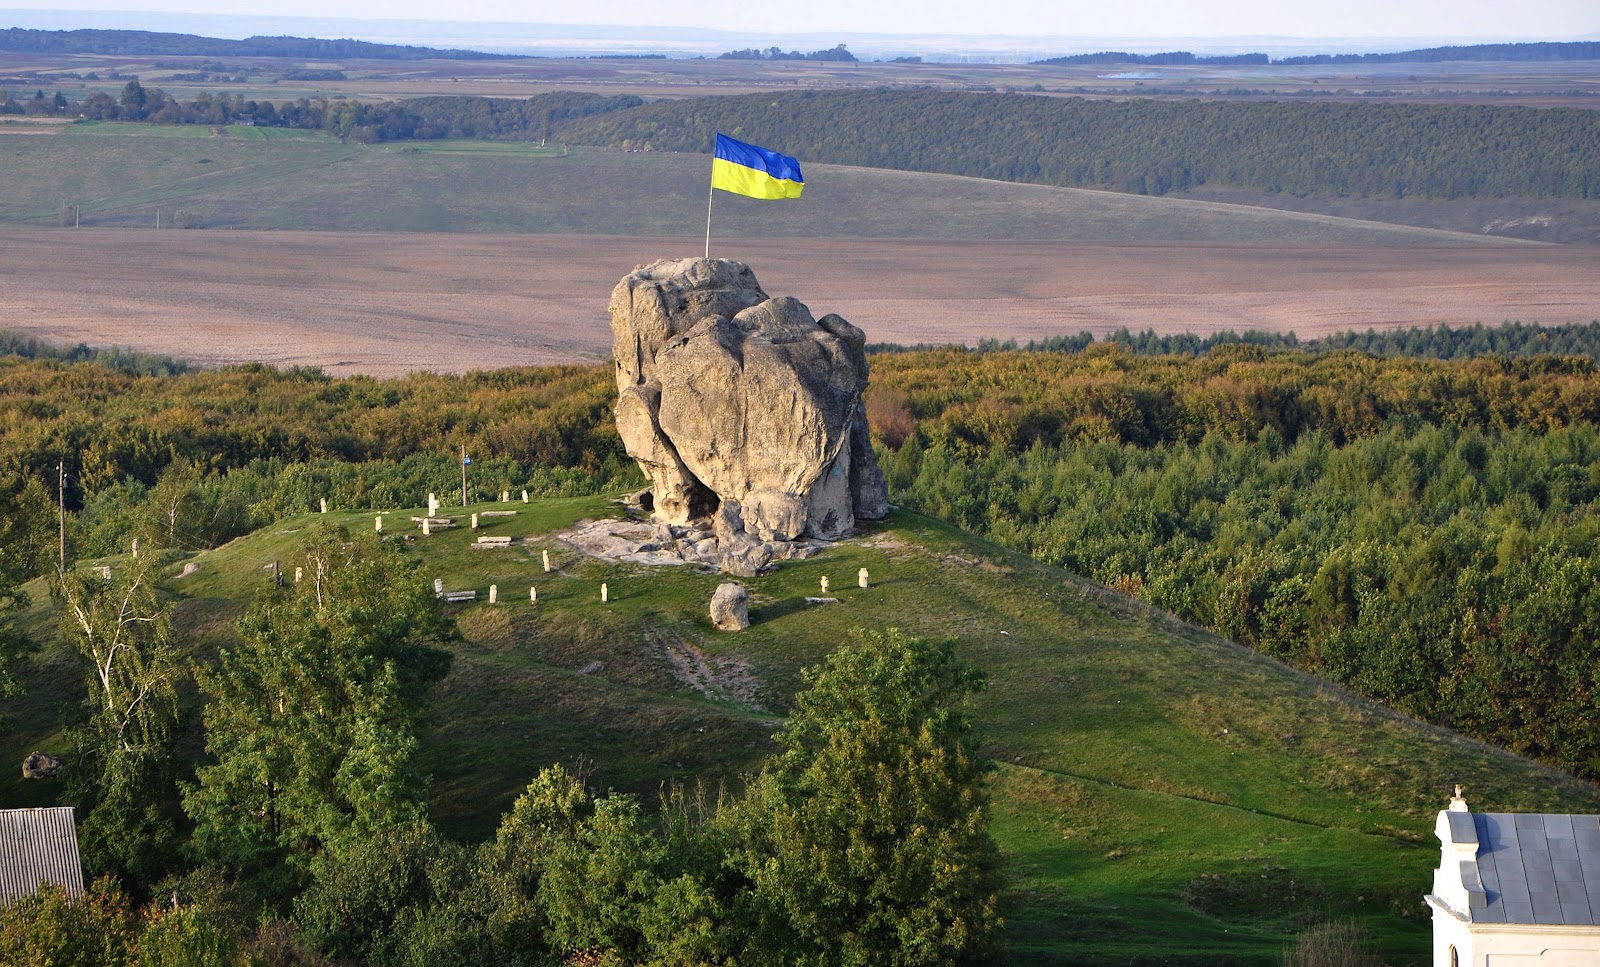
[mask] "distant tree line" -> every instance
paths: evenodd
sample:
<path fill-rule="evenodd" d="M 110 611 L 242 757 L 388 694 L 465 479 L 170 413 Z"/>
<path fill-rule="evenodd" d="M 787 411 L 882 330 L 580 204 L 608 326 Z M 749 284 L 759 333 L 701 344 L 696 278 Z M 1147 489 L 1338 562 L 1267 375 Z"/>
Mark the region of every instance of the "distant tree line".
<path fill-rule="evenodd" d="M 1402 356 L 1441 359 L 1471 359 L 1490 354 L 1512 357 L 1546 355 L 1600 357 L 1600 319 L 1589 323 L 1554 326 L 1508 322 L 1491 328 L 1480 323 L 1463 327 L 1440 325 L 1382 330 L 1346 330 L 1323 337 L 1302 340 L 1293 332 L 1250 330 L 1240 333 L 1226 329 L 1202 336 L 1191 333 L 1158 333 L 1149 329 L 1135 333 L 1124 327 L 1106 335 L 1101 342 L 1126 346 L 1137 355 L 1202 355 L 1224 346 L 1245 345 L 1268 349 L 1300 349 L 1310 353 L 1353 350 L 1380 356 Z M 1098 342 L 1091 332 L 1020 342 L 1014 340 L 982 339 L 975 346 L 977 352 L 1015 351 L 1078 352 Z M 910 348 L 876 343 L 867 347 L 872 353 Z"/>
<path fill-rule="evenodd" d="M 1306 65 L 1372 63 L 1425 63 L 1455 61 L 1485 61 L 1508 62 L 1571 60 L 1600 60 L 1600 42 L 1562 42 L 1518 43 L 1449 46 L 1384 53 L 1298 55 L 1273 59 L 1265 53 L 1205 56 L 1182 51 L 1140 55 L 1132 53 L 1113 51 L 1061 56 L 1032 62 L 1043 65 L 1103 65 L 1126 64 L 1149 65 Z"/>
<path fill-rule="evenodd" d="M 329 59 L 421 60 L 426 59 L 478 60 L 519 59 L 522 55 L 495 54 L 478 51 L 373 43 L 349 39 L 332 40 L 283 36 L 276 37 L 254 36 L 240 40 L 212 38 L 177 33 L 130 30 L 79 29 L 58 31 L 18 28 L 0 29 L 0 50 L 33 53 L 70 54 L 232 56 L 283 57 Z"/>
<path fill-rule="evenodd" d="M 593 114 L 636 107 L 644 102 L 636 96 L 557 92 L 538 95 L 524 100 L 480 97 L 435 96 L 375 103 L 306 98 L 280 103 L 234 95 L 200 94 L 190 102 L 181 102 L 157 88 L 148 88 L 132 79 L 116 98 L 103 92 L 92 93 L 76 106 L 76 113 L 91 120 L 145 121 L 164 124 L 223 124 L 244 119 L 259 125 L 323 131 L 364 142 L 420 139 L 461 138 L 528 141 L 550 138 L 559 124 Z M 71 113 L 64 102 L 57 113 Z"/>
<path fill-rule="evenodd" d="M 750 48 L 731 51 L 718 55 L 718 59 L 783 61 L 787 60 L 802 61 L 857 62 L 857 58 L 842 43 L 833 48 L 804 53 L 793 51 L 785 52 L 780 48 L 775 46 L 765 49 Z"/>
<path fill-rule="evenodd" d="M 716 131 L 774 146 L 803 160 L 973 176 L 1018 182 L 1106 188 L 1153 196 L 1217 183 L 1303 196 L 1468 197 L 1542 196 L 1600 198 L 1600 112 L 1577 109 L 1394 103 L 1317 103 L 1083 99 L 923 90 L 827 92 L 813 91 L 662 101 L 566 123 L 559 136 L 574 143 L 618 145 L 624 142 L 668 151 L 709 152 Z"/>
<path fill-rule="evenodd" d="M 1423 63 L 1457 61 L 1494 61 L 1515 62 L 1581 60 L 1600 60 L 1600 41 L 1577 41 L 1573 42 L 1539 42 L 1449 46 L 1385 53 L 1301 55 L 1276 59 L 1273 63 L 1289 65 L 1364 63 Z"/>

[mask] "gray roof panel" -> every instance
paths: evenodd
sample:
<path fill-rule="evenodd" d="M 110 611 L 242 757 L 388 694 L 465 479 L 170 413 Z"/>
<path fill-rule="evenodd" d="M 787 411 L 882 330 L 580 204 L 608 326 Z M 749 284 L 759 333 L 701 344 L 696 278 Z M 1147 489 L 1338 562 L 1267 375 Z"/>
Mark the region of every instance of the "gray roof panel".
<path fill-rule="evenodd" d="M 0 810 L 0 905 L 21 896 L 34 894 L 44 882 L 59 885 L 75 896 L 83 894 L 83 875 L 72 807 L 47 808 Z"/>
<path fill-rule="evenodd" d="M 1475 821 L 1472 814 L 1463 812 L 1447 812 L 1446 814 L 1452 841 L 1456 843 L 1480 843 Z M 1600 827 L 1596 831 L 1600 836 Z"/>
<path fill-rule="evenodd" d="M 1573 823 L 1571 815 L 1558 814 L 1554 815 L 1547 814 L 1543 815 L 1546 837 L 1550 840 L 1566 839 L 1570 840 L 1575 838 Z"/>
<path fill-rule="evenodd" d="M 1532 903 L 1534 918 L 1534 922 L 1541 924 L 1560 924 L 1564 922 L 1562 910 L 1557 895 L 1553 890 L 1549 891 L 1538 890 L 1532 893 Z"/>

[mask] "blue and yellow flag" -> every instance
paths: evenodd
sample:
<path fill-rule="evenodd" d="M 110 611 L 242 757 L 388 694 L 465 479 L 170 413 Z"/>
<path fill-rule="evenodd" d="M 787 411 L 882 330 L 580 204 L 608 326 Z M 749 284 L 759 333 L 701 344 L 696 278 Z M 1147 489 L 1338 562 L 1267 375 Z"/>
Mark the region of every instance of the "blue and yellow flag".
<path fill-rule="evenodd" d="M 711 187 L 759 199 L 799 198 L 804 187 L 804 180 L 797 159 L 717 133 L 711 180 Z"/>

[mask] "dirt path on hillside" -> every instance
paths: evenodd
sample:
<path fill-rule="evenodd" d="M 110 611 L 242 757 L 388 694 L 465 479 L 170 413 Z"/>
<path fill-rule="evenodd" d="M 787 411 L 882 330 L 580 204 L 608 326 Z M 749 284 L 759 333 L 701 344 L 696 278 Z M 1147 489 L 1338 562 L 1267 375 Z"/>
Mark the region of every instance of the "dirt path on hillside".
<path fill-rule="evenodd" d="M 601 361 L 609 357 L 608 292 L 635 265 L 665 256 L 694 256 L 701 246 L 692 240 L 609 237 L 102 230 L 0 231 L 0 328 L 55 342 L 123 346 L 213 365 L 255 360 L 278 365 L 317 365 L 334 374 L 396 375 L 410 370 L 459 371 L 514 365 Z M 872 342 L 940 343 L 1149 328 L 1162 332 L 1273 329 L 1314 336 L 1342 329 L 1517 320 L 1551 325 L 1600 319 L 1600 246 L 1336 246 L 1187 243 L 983 242 L 853 240 L 719 239 L 712 254 L 748 261 L 769 293 L 795 295 L 819 314 L 836 311 L 864 329 Z"/>

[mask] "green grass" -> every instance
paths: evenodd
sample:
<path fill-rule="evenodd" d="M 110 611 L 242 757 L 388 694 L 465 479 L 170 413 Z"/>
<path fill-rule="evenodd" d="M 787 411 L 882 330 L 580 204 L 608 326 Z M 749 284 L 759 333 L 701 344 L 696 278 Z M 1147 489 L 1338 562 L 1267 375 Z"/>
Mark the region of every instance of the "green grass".
<path fill-rule="evenodd" d="M 84 227 L 151 227 L 158 209 L 182 209 L 203 227 L 364 231 L 546 233 L 698 237 L 704 230 L 708 159 L 704 156 L 624 152 L 507 142 L 429 141 L 369 145 L 343 144 L 329 135 L 264 128 L 96 123 L 67 125 L 59 134 L 0 138 L 8 178 L 0 179 L 0 227 L 57 227 L 62 205 L 78 207 Z M 735 236 L 1246 241 L 1361 243 L 1476 243 L 1476 236 L 1207 202 L 1030 186 L 968 178 L 808 164 L 809 185 L 803 203 L 780 206 L 726 194 L 716 200 L 717 233 Z"/>
<path fill-rule="evenodd" d="M 1439 854 L 1431 823 L 1456 781 L 1480 809 L 1596 811 L 1600 795 L 1570 777 L 1385 710 L 1100 588 L 905 511 L 812 559 L 748 580 L 753 627 L 738 635 L 713 631 L 705 607 L 721 577 L 689 569 L 603 564 L 540 536 L 580 519 L 618 511 L 601 497 L 444 508 L 447 514 L 514 508 L 516 517 L 483 519 L 483 531 L 533 540 L 506 550 L 474 550 L 466 527 L 421 537 L 403 509 L 387 516 L 385 532 L 421 558 L 423 579 L 441 578 L 450 590 L 498 586 L 501 603 L 455 606 L 462 636 L 426 723 L 421 758 L 432 776 L 432 815 L 446 832 L 464 839 L 484 838 L 537 770 L 555 761 L 590 770 L 593 784 L 652 797 L 666 780 L 735 784 L 765 756 L 804 667 L 819 660 L 858 628 L 899 627 L 922 637 L 954 637 L 964 657 L 988 671 L 989 685 L 975 707 L 985 753 L 994 759 L 994 833 L 1008 856 L 1013 885 L 1008 918 L 1012 963 L 1274 963 L 1297 930 L 1327 916 L 1353 917 L 1394 964 L 1426 963 L 1429 933 L 1421 901 Z M 277 559 L 289 570 L 295 545 L 324 521 L 370 532 L 372 513 L 299 516 L 190 559 L 200 570 L 169 585 L 182 596 L 178 625 L 192 651 L 202 656 L 231 635 L 231 623 Z M 0 706 L 13 722 L 0 747 L 14 761 L 33 749 L 60 750 L 59 714 L 82 694 L 72 662 L 52 643 L 26 676 L 29 692 Z M 742 667 L 756 680 L 751 691 L 696 690 L 676 676 L 667 649 L 688 648 L 722 673 Z M 4 806 L 49 802 L 49 783 L 0 783 Z M 808 607 L 824 575 L 840 604 Z M 35 601 L 34 627 L 48 628 L 46 603 Z M 869 589 L 855 586 L 862 566 L 872 575 Z M 552 572 L 544 572 L 539 551 L 551 551 Z"/>

